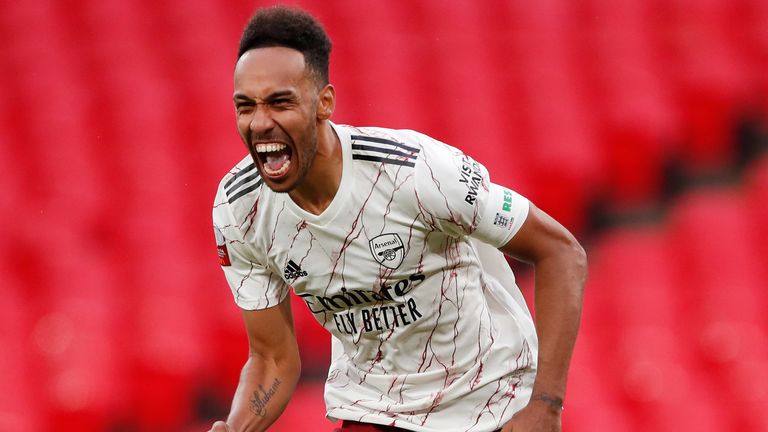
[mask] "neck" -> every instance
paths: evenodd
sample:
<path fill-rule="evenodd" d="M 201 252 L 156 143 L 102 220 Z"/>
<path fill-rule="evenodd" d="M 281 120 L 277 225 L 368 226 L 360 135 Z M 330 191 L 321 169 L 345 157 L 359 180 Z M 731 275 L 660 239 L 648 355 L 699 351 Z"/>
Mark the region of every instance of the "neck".
<path fill-rule="evenodd" d="M 300 207 L 307 212 L 317 215 L 321 214 L 330 204 L 338 191 L 341 182 L 343 159 L 340 141 L 338 137 L 328 121 L 323 121 L 318 126 L 318 144 L 317 153 L 311 166 L 300 186 L 289 192 L 290 198 Z"/>

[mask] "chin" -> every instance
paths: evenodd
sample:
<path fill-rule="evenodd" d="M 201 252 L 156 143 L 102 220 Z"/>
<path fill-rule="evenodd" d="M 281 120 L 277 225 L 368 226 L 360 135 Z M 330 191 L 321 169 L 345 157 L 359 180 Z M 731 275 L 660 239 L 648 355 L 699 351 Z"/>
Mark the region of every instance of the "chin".
<path fill-rule="evenodd" d="M 284 182 L 276 183 L 265 179 L 264 184 L 268 186 L 273 192 L 280 193 L 287 193 L 291 191 L 296 188 L 296 182 Z"/>

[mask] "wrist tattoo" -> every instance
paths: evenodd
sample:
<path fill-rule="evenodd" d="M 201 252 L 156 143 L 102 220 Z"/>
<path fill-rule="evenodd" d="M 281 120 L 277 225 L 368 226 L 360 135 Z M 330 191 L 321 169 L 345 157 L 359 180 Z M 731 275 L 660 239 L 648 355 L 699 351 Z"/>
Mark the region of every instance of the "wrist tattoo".
<path fill-rule="evenodd" d="M 279 379 L 275 379 L 269 388 L 264 388 L 264 386 L 259 383 L 259 389 L 254 391 L 250 403 L 250 408 L 252 412 L 258 416 L 263 417 L 266 415 L 266 406 L 277 391 L 281 382 Z"/>
<path fill-rule="evenodd" d="M 532 396 L 532 400 L 545 402 L 551 408 L 557 411 L 561 411 L 564 409 L 563 400 L 562 398 L 544 393 L 538 393 Z"/>

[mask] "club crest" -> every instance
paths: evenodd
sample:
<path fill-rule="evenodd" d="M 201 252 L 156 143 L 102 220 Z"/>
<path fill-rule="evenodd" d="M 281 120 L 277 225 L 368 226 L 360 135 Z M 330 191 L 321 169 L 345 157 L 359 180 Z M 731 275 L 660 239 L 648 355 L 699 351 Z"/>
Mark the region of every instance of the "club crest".
<path fill-rule="evenodd" d="M 385 267 L 393 270 L 399 267 L 403 260 L 405 254 L 404 245 L 398 234 L 390 233 L 377 236 L 369 241 L 370 250 L 374 258 L 377 262 Z"/>

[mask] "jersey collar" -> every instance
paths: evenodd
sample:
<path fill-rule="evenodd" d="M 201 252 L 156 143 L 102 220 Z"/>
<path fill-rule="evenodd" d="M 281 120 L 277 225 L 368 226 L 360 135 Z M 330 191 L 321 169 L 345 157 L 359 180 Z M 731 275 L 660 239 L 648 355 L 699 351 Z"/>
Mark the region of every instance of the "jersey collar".
<path fill-rule="evenodd" d="M 343 206 L 347 196 L 348 196 L 349 184 L 351 180 L 352 172 L 351 137 L 348 129 L 330 122 L 332 128 L 338 137 L 342 148 L 342 156 L 343 160 L 341 180 L 337 191 L 329 206 L 319 215 L 312 214 L 299 207 L 287 194 L 283 194 L 286 205 L 295 215 L 316 225 L 324 225 L 333 220 Z"/>

